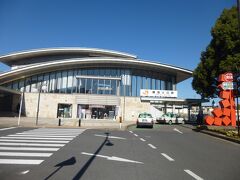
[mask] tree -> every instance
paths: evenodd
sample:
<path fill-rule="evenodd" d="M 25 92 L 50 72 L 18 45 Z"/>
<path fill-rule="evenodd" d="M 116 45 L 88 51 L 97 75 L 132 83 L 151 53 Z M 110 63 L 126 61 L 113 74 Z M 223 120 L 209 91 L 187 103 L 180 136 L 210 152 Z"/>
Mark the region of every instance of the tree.
<path fill-rule="evenodd" d="M 240 34 L 238 28 L 237 7 L 233 7 L 230 9 L 224 9 L 221 15 L 220 15 L 211 31 L 212 39 L 208 46 L 207 46 L 206 50 L 201 53 L 200 62 L 196 68 L 193 73 L 193 77 L 192 86 L 195 91 L 203 97 L 214 97 L 214 93 L 215 89 L 212 85 L 214 82 L 216 77 L 220 74 L 226 72 L 231 72 L 236 73 L 240 68 Z"/>

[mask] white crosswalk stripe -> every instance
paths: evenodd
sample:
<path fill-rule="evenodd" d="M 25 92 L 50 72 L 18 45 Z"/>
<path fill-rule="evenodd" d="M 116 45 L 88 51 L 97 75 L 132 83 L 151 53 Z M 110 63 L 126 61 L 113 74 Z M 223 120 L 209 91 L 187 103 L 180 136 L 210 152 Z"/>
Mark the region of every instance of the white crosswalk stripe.
<path fill-rule="evenodd" d="M 39 139 L 52 140 L 71 140 L 74 138 L 54 138 L 40 137 L 10 137 L 6 136 L 4 137 L 0 137 L 2 139 L 37 139 L 35 140 Z"/>
<path fill-rule="evenodd" d="M 49 141 L 45 140 L 29 140 L 15 139 L 0 139 L 0 142 L 30 142 L 34 143 L 32 142 L 41 143 L 67 143 L 71 141 L 57 141 L 47 140 Z"/>
<path fill-rule="evenodd" d="M 35 165 L 40 164 L 46 159 L 44 158 L 50 157 L 53 153 L 57 151 L 68 143 L 80 134 L 84 132 L 84 129 L 68 129 L 46 128 L 39 128 L 37 129 L 29 130 L 23 132 L 0 137 L 0 164 L 28 164 Z M 29 160 L 29 157 L 34 158 Z M 35 158 L 41 158 L 39 159 L 33 159 Z"/>

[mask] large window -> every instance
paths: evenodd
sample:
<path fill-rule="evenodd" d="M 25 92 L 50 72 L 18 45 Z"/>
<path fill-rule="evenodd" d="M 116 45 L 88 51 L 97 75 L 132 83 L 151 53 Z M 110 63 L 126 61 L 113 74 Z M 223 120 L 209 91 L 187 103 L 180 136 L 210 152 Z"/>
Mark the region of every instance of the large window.
<path fill-rule="evenodd" d="M 151 72 L 143 70 L 132 69 L 112 68 L 86 68 L 84 69 L 74 69 L 58 71 L 47 73 L 35 75 L 28 77 L 9 83 L 5 84 L 5 86 L 11 88 L 20 90 L 23 86 L 26 93 L 27 92 L 38 92 L 38 91 L 42 82 L 47 88 L 43 93 L 69 93 L 96 94 L 119 95 L 117 92 L 119 90 L 122 97 L 124 94 L 124 88 L 125 90 L 125 96 L 140 96 L 140 89 L 167 90 L 171 90 L 175 89 L 176 77 L 174 76 L 158 73 L 160 72 Z M 84 76 L 115 77 L 122 78 L 124 75 L 128 77 L 127 84 L 128 85 L 124 85 L 123 81 L 107 79 L 101 79 L 77 78 L 78 75 Z"/>

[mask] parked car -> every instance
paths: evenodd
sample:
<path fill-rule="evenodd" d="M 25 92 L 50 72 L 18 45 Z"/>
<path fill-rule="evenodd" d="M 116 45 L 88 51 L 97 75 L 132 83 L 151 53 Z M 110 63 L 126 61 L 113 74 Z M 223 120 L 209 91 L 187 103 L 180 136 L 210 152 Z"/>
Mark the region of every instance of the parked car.
<path fill-rule="evenodd" d="M 143 113 L 140 113 L 137 119 L 136 126 L 137 124 L 137 128 L 141 126 L 141 127 L 146 126 L 152 128 L 153 128 L 154 120 L 153 116 L 149 113 L 145 113 L 147 112 Z"/>
<path fill-rule="evenodd" d="M 185 122 L 184 118 L 181 117 L 177 114 L 171 113 L 168 113 L 164 114 L 160 117 L 155 120 L 159 123 L 166 123 L 172 125 L 170 124 L 177 123 L 184 124 Z"/>

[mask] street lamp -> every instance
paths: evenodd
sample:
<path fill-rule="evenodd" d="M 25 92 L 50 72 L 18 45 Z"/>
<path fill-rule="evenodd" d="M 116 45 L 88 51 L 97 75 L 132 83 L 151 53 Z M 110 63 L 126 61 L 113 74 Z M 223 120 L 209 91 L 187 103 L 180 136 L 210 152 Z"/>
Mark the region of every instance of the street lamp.
<path fill-rule="evenodd" d="M 41 82 L 40 85 L 39 89 L 37 90 L 39 91 L 38 96 L 37 112 L 36 117 L 36 127 L 38 124 L 39 110 L 40 100 L 40 95 L 42 90 L 46 90 L 47 86 L 46 88 L 46 85 Z"/>
<path fill-rule="evenodd" d="M 23 98 L 24 88 L 23 86 L 20 90 L 21 92 L 21 97 L 19 111 L 18 123 L 18 127 L 20 125 L 20 121 L 22 109 Z"/>
<path fill-rule="evenodd" d="M 121 78 L 123 86 L 124 90 L 123 88 L 124 93 L 124 97 L 123 110 L 123 121 L 125 121 L 125 105 L 126 101 L 125 103 L 126 89 L 126 85 L 129 86 L 131 85 L 131 82 L 130 75 L 128 75 L 124 74 L 124 76 L 123 74 Z"/>

